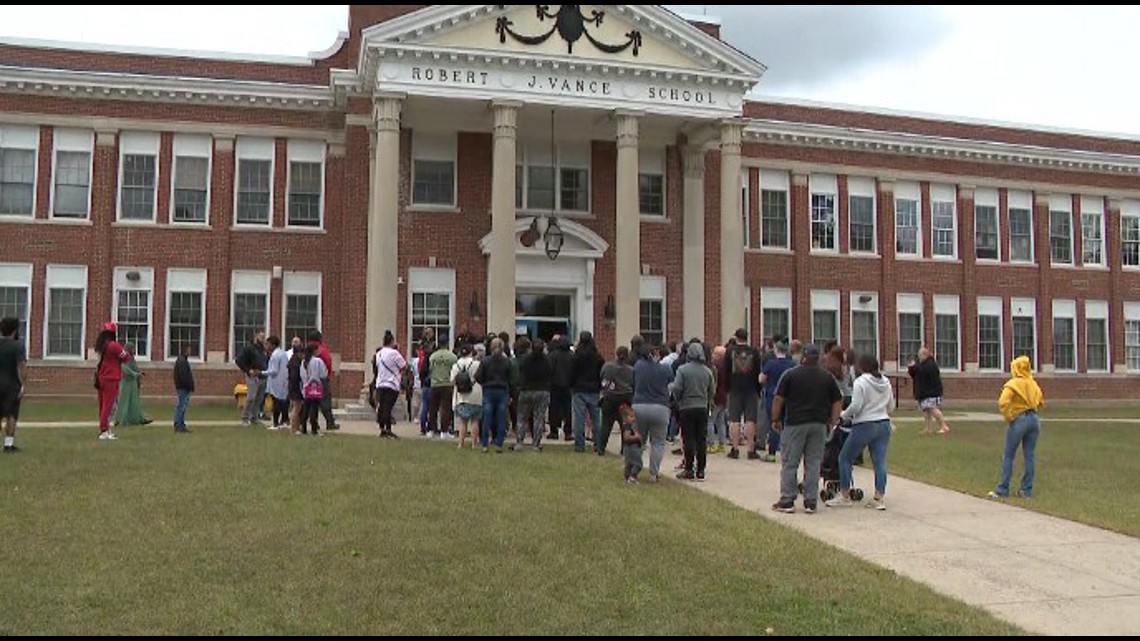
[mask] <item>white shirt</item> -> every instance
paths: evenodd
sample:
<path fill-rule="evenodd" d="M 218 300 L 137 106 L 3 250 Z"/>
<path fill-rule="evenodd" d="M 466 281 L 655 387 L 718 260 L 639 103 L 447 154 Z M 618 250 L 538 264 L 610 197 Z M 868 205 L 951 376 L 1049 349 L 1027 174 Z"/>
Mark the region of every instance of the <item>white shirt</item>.
<path fill-rule="evenodd" d="M 408 364 L 403 356 L 396 350 L 390 347 L 384 347 L 376 356 L 377 373 L 376 384 L 376 389 L 387 388 L 398 392 L 401 388 L 401 373 Z"/>

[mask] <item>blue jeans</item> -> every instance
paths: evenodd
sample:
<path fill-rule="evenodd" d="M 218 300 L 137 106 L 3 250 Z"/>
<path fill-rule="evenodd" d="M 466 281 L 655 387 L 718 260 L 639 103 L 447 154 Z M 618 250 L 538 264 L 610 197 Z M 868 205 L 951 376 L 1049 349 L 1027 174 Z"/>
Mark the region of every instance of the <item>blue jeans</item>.
<path fill-rule="evenodd" d="M 429 412 L 430 407 L 431 387 L 423 387 L 421 390 L 421 400 L 419 421 L 421 433 L 426 433 L 427 431 Z"/>
<path fill-rule="evenodd" d="M 494 432 L 494 445 L 499 448 L 503 446 L 506 433 L 509 395 L 507 390 L 502 388 L 483 388 L 483 403 L 482 428 L 480 432 L 480 443 L 482 447 L 488 447 L 492 431 Z"/>
<path fill-rule="evenodd" d="M 887 483 L 887 451 L 892 432 L 890 420 L 882 420 L 854 424 L 839 454 L 840 487 L 844 491 L 850 490 L 853 483 L 853 460 L 869 445 L 874 468 L 876 496 L 884 496 Z"/>
<path fill-rule="evenodd" d="M 1019 415 L 1008 425 L 1001 474 L 1001 479 L 994 492 L 1003 497 L 1009 495 L 1009 488 L 1013 471 L 1013 465 L 1018 446 L 1022 446 L 1025 466 L 1020 489 L 1021 495 L 1028 497 L 1032 496 L 1035 473 L 1035 449 L 1040 431 L 1040 419 L 1036 411 L 1030 410 Z"/>
<path fill-rule="evenodd" d="M 589 412 L 592 426 L 596 432 L 601 430 L 601 416 L 598 393 L 573 393 L 572 407 L 574 422 L 574 441 L 576 449 L 585 449 L 585 422 L 586 412 Z"/>
<path fill-rule="evenodd" d="M 176 405 L 174 413 L 173 425 L 176 430 L 186 430 L 185 417 L 187 409 L 192 392 L 184 389 L 177 389 L 177 396 Z"/>

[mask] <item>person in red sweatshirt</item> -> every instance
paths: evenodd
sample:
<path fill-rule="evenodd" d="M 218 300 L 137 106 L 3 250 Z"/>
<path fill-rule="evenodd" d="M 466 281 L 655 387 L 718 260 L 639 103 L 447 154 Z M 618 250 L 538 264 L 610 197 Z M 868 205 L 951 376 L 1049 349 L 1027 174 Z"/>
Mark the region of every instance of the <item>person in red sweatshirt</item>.
<path fill-rule="evenodd" d="M 330 376 L 321 380 L 324 391 L 324 395 L 321 401 L 320 409 L 326 421 L 326 430 L 331 431 L 340 429 L 332 412 L 332 399 L 331 376 L 333 372 L 333 365 L 330 352 L 324 342 L 322 333 L 318 330 L 313 330 L 308 337 L 308 344 L 313 346 L 316 350 L 315 356 L 324 362 Z"/>
<path fill-rule="evenodd" d="M 95 350 L 99 357 L 96 373 L 95 386 L 98 392 L 100 440 L 118 440 L 110 428 L 110 422 L 119 394 L 123 363 L 130 359 L 130 355 L 117 340 L 117 325 L 112 321 L 103 324 L 97 340 Z"/>

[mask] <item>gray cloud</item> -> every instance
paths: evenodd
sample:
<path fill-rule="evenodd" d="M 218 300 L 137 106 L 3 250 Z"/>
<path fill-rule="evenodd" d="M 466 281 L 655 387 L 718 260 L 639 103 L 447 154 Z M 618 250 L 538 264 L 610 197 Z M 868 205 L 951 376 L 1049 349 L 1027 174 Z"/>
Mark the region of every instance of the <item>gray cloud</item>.
<path fill-rule="evenodd" d="M 936 47 L 953 30 L 950 21 L 939 9 L 927 6 L 818 6 L 778 5 L 737 6 L 729 5 L 669 5 L 670 9 L 686 14 L 716 16 L 722 21 L 722 37 L 766 65 L 769 69 L 758 87 L 764 93 L 814 89 L 859 70 L 885 63 L 911 59 Z"/>

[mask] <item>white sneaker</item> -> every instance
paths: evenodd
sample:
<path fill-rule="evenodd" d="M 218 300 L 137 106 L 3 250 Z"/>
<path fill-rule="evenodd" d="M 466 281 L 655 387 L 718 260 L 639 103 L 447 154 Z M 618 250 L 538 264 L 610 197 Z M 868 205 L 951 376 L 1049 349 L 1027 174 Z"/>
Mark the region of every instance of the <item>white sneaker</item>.
<path fill-rule="evenodd" d="M 277 431 L 282 428 L 276 426 L 270 425 L 265 428 L 269 431 Z"/>
<path fill-rule="evenodd" d="M 117 440 L 117 436 L 109 430 L 100 434 L 99 439 L 102 440 L 112 441 Z"/>
<path fill-rule="evenodd" d="M 441 435 L 441 439 L 444 440 L 455 440 L 456 438 L 455 436 L 449 433 L 442 433 Z"/>
<path fill-rule="evenodd" d="M 866 502 L 865 507 L 869 509 L 874 509 L 880 511 L 886 511 L 885 499 L 879 499 L 871 498 Z"/>
<path fill-rule="evenodd" d="M 841 494 L 825 502 L 825 506 L 834 508 L 843 507 L 851 507 L 854 503 L 848 498 Z"/>

